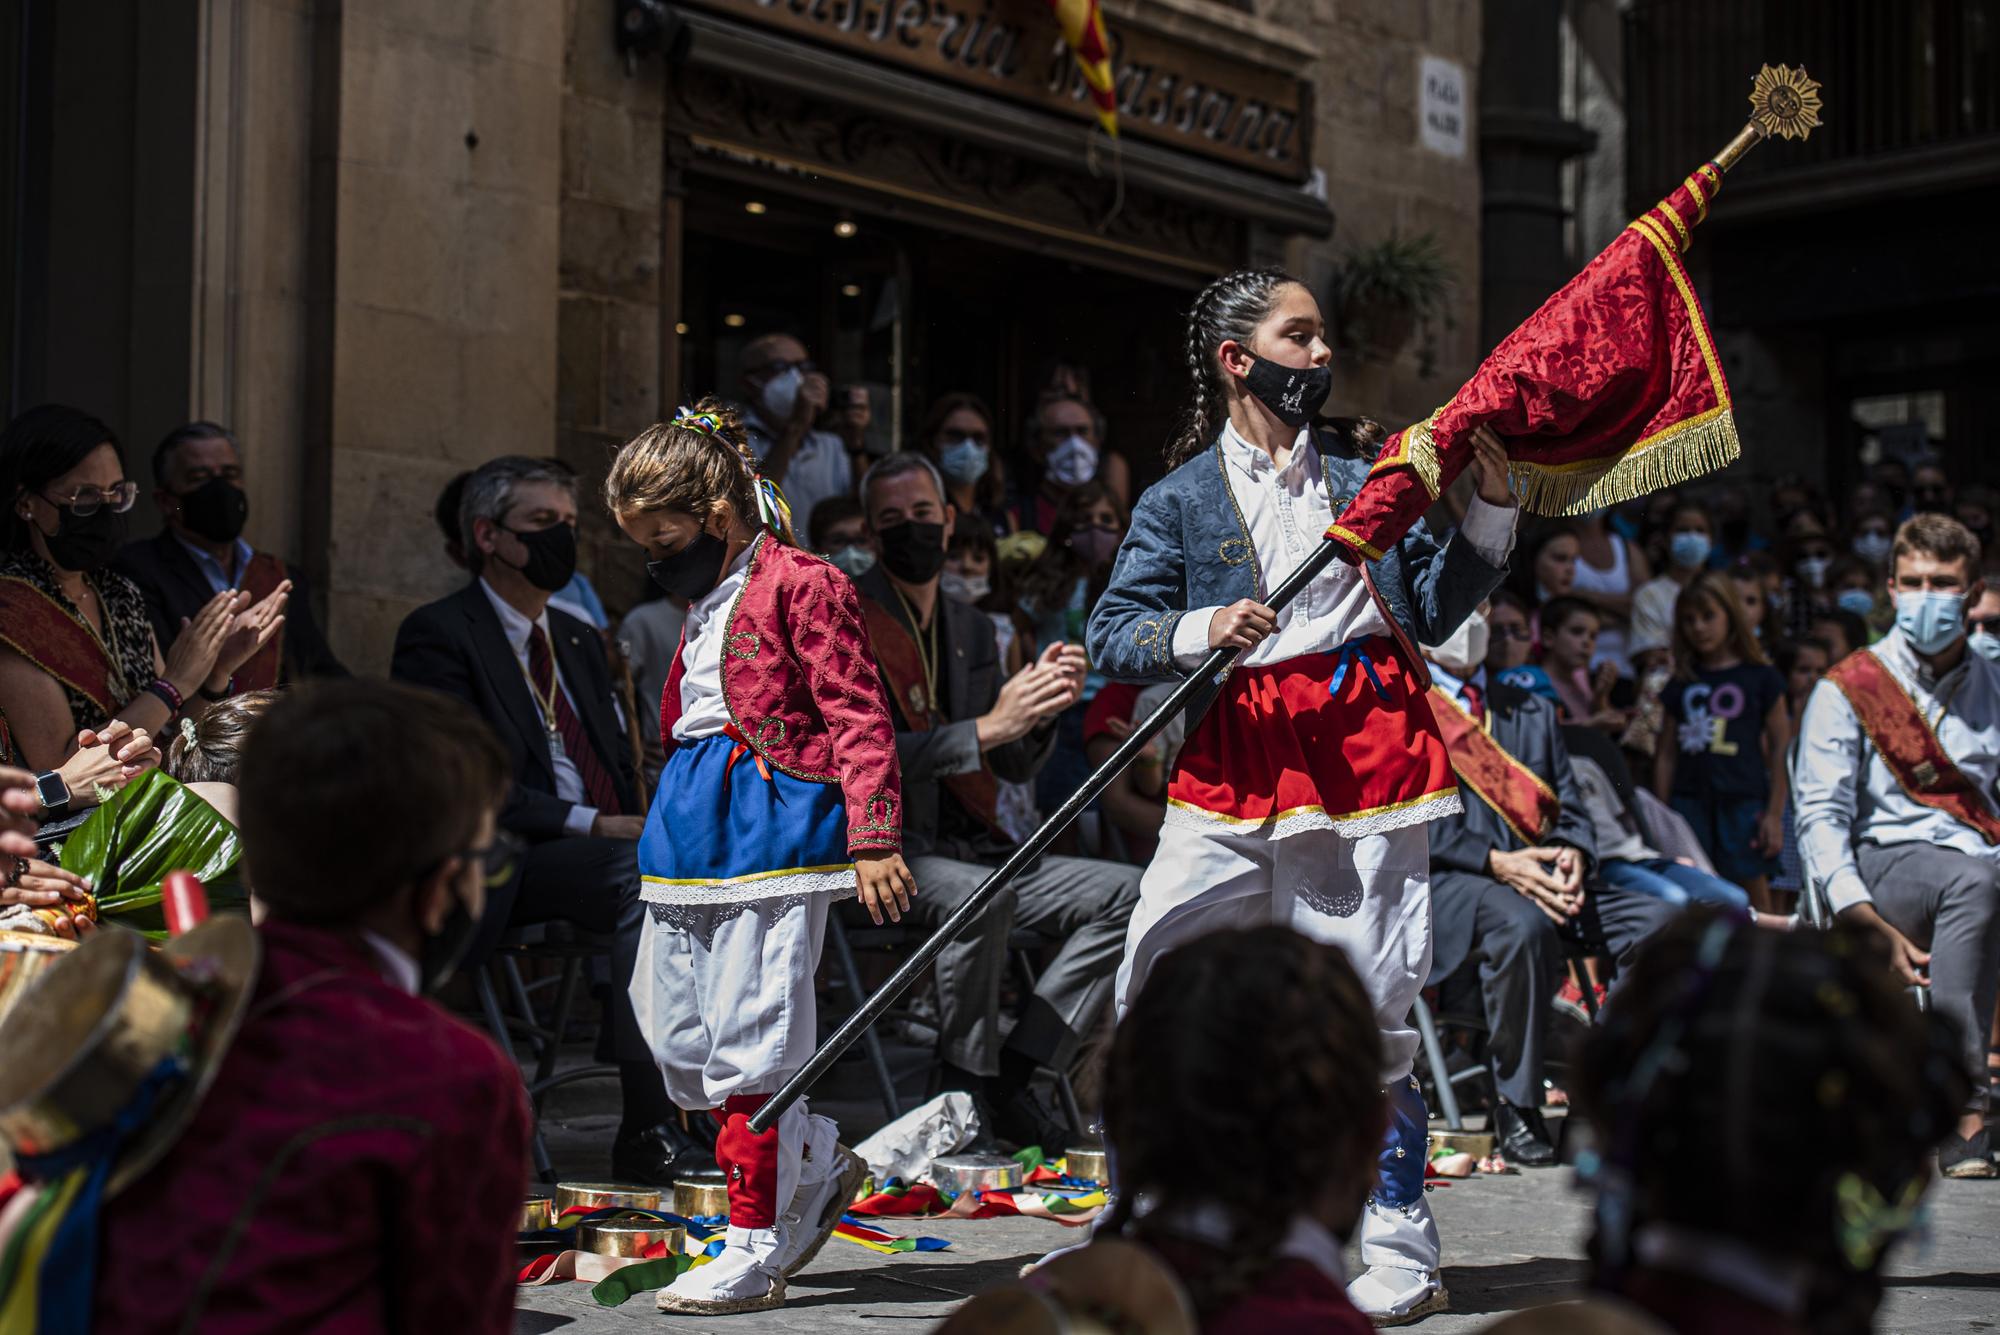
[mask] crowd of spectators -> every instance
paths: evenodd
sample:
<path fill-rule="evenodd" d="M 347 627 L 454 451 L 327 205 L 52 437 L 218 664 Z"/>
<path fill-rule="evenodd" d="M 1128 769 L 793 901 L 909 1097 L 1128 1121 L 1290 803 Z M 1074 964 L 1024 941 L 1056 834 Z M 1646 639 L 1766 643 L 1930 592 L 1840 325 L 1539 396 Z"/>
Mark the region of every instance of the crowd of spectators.
<path fill-rule="evenodd" d="M 1510 1160 L 1533 1167 L 1558 1158 L 1541 1107 L 1564 1097 L 1547 1060 L 1563 1014 L 1590 1022 L 1642 951 L 1692 905 L 1778 932 L 1793 926 L 1812 879 L 1832 907 L 1887 941 L 1895 966 L 1971 1032 L 1963 1050 L 1982 1067 L 2000 973 L 2000 874 L 1982 848 L 1933 867 L 1887 856 L 1882 821 L 1921 822 L 1871 791 L 1852 714 L 1836 719 L 1823 675 L 1896 631 L 1903 599 L 1966 597 L 1959 640 L 1912 646 L 1915 678 L 1947 706 L 1967 680 L 1964 654 L 2000 663 L 2000 581 L 1980 577 L 2000 506 L 1985 488 L 1955 486 L 1936 463 L 1886 460 L 1837 506 L 1796 477 L 1771 483 L 1765 519 L 1734 480 L 1671 490 L 1522 533 L 1505 587 L 1447 644 L 1423 647 L 1437 687 L 1548 791 L 1552 819 L 1537 838 L 1469 783 L 1464 814 L 1431 827 L 1436 997 L 1482 1022 L 1466 1049 L 1486 1070 L 1493 1125 Z M 1080 649 L 1126 532 L 1135 479 L 1079 369 L 1063 368 L 1023 406 L 1024 431 L 1010 449 L 991 407 L 969 392 L 939 397 L 899 452 L 870 455 L 866 396 L 840 399 L 797 338 L 771 333 L 746 345 L 740 389 L 753 452 L 791 502 L 799 540 L 846 572 L 861 593 L 897 728 L 917 931 L 939 922 L 1145 720 L 1168 691 L 1104 680 Z M 283 686 L 347 673 L 315 625 L 300 573 L 241 537 L 254 489 L 227 428 L 196 422 L 167 435 L 149 461 L 162 531 L 133 541 L 125 524 L 140 487 L 112 430 L 79 411 L 50 407 L 22 414 L 0 441 L 0 762 L 55 778 L 38 789 L 46 822 L 76 817 L 159 760 L 236 822 L 236 755 Z M 612 969 L 629 973 L 640 925 L 636 844 L 661 755 L 657 702 L 683 641 L 684 603 L 658 595 L 615 616 L 577 564 L 578 476 L 561 461 L 508 456 L 453 479 L 435 507 L 444 553 L 468 581 L 401 624 L 389 675 L 458 698 L 494 732 L 507 770 L 496 826 L 520 848 L 467 955 L 479 961 L 507 930 L 558 919 L 606 941 Z M 1059 1145 L 1079 1131 L 1036 1092 L 1039 1072 L 1074 1070 L 1101 1031 L 1140 873 L 1156 845 L 1183 720 L 1164 729 L 972 933 L 943 952 L 918 1017 L 935 1046 L 934 1087 L 972 1092 L 1003 1142 Z M 662 1181 L 705 1137 L 667 1101 L 622 987 L 607 987 L 601 1057 L 619 1066 L 625 1101 L 612 1164 L 620 1177 Z M 89 888 L 48 860 L 21 857 L 0 893 L 0 911 L 84 896 Z M 1979 1081 L 1944 1159 L 1954 1176 L 1992 1176 Z M 1978 662 L 1969 738 L 1974 749 L 2000 730 L 1996 675 Z M 1024 948 L 1041 966 L 1018 984 L 1009 971 Z M 1601 1072 L 1591 1116 L 1607 1115 Z M 1128 1068 L 1124 1108 L 1143 1086 Z"/>

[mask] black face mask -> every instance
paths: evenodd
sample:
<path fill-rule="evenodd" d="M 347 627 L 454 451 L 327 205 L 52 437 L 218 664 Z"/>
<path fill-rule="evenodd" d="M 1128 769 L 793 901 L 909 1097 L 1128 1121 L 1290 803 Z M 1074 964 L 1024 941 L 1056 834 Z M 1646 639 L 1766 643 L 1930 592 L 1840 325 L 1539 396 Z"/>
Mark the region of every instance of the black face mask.
<path fill-rule="evenodd" d="M 87 573 L 98 570 L 114 559 L 125 543 L 127 536 L 126 515 L 102 505 L 88 516 L 78 516 L 69 507 L 58 507 L 60 518 L 57 534 L 44 537 L 49 555 L 54 564 L 67 571 Z"/>
<path fill-rule="evenodd" d="M 508 529 L 528 551 L 527 562 L 518 568 L 531 585 L 544 591 L 555 592 L 567 585 L 575 573 L 577 561 L 576 529 L 569 523 L 560 522 L 543 529 L 524 532 Z"/>
<path fill-rule="evenodd" d="M 472 914 L 461 897 L 454 893 L 452 907 L 436 934 L 426 936 L 419 953 L 419 993 L 433 996 L 453 975 L 462 962 L 478 931 L 479 919 Z"/>
<path fill-rule="evenodd" d="M 670 595 L 692 601 L 713 590 L 718 582 L 727 550 L 727 542 L 703 528 L 692 542 L 676 553 L 647 563 L 648 573 L 656 585 Z"/>
<path fill-rule="evenodd" d="M 878 530 L 876 536 L 880 547 L 882 564 L 889 573 L 905 583 L 922 584 L 937 576 L 945 563 L 944 525 L 940 523 L 909 520 Z"/>
<path fill-rule="evenodd" d="M 215 543 L 231 543 L 240 535 L 246 523 L 249 510 L 247 496 L 241 487 L 229 479 L 217 477 L 179 496 L 181 518 L 186 527 L 199 536 Z"/>
<path fill-rule="evenodd" d="M 1298 429 L 1316 416 L 1329 397 L 1332 385 L 1332 371 L 1330 366 L 1299 368 L 1284 366 L 1252 353 L 1253 365 L 1244 379 L 1245 387 L 1286 426 Z"/>

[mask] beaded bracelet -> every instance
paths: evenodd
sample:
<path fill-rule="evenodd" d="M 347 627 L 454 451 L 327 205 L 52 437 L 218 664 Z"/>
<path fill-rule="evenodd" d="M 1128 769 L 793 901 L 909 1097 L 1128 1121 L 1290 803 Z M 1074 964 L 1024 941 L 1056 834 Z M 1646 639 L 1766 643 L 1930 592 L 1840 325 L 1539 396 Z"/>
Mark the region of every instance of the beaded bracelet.
<path fill-rule="evenodd" d="M 164 678 L 153 680 L 145 689 L 166 704 L 170 716 L 179 712 L 182 708 L 184 699 L 179 690 Z"/>

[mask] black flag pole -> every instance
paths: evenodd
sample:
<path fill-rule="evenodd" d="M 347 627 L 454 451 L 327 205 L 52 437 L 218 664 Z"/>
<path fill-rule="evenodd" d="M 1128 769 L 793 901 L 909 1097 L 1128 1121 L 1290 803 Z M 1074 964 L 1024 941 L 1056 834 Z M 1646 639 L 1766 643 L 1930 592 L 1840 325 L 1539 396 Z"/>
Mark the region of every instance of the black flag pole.
<path fill-rule="evenodd" d="M 943 950 L 986 911 L 1002 890 L 1043 852 L 1175 716 L 1206 686 L 1219 680 L 1241 650 L 1230 647 L 1216 649 L 1086 780 L 1079 789 L 978 886 L 874 993 L 861 1003 L 794 1076 L 749 1119 L 750 1130 L 762 1134 L 904 993 Z M 1340 554 L 1341 545 L 1327 538 L 1270 595 L 1265 605 L 1280 611 Z"/>

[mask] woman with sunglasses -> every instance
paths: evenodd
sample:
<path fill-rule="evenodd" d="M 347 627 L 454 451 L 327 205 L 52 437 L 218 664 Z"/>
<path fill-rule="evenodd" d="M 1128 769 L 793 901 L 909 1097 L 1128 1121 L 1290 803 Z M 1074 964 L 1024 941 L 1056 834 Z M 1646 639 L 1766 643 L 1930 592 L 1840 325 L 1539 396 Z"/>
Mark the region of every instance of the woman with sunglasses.
<path fill-rule="evenodd" d="M 52 816 L 89 803 L 91 793 L 72 791 L 58 769 L 78 749 L 80 732 L 103 732 L 116 720 L 145 735 L 165 735 L 172 719 L 227 695 L 231 674 L 282 628 L 289 581 L 256 605 L 240 590 L 218 594 L 179 633 L 163 654 L 155 639 L 140 591 L 108 567 L 126 539 L 126 519 L 139 487 L 126 477 L 118 441 L 106 425 L 73 408 L 47 404 L 19 415 L 0 435 L 0 669 L 0 711 L 22 765 L 40 772 L 37 791 Z"/>

